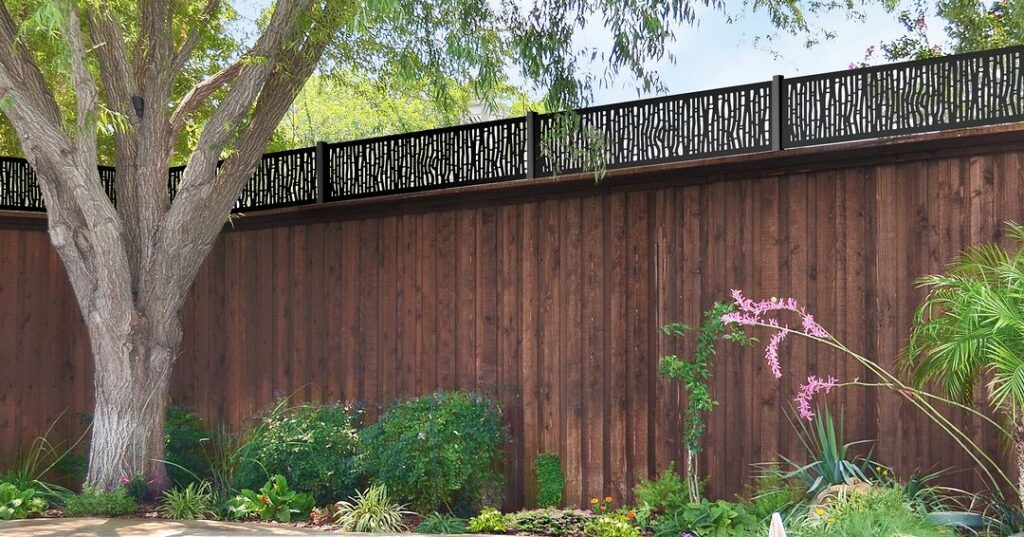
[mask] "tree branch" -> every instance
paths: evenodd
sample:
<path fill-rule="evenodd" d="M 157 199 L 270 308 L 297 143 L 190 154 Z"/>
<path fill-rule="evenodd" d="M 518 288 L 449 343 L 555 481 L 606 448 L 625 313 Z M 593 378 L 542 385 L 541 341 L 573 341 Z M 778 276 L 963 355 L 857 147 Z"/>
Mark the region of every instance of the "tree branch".
<path fill-rule="evenodd" d="M 77 108 L 76 113 L 76 130 L 74 142 L 79 148 L 81 157 L 91 161 L 92 167 L 96 167 L 96 126 L 98 99 L 98 92 L 95 79 L 89 71 L 86 54 L 86 49 L 82 32 L 77 2 L 73 1 L 70 8 L 66 26 L 68 43 L 71 53 L 71 68 L 72 80 L 75 87 Z"/>
<path fill-rule="evenodd" d="M 189 32 L 184 43 L 175 54 L 171 62 L 171 66 L 172 72 L 176 73 L 180 72 L 188 61 L 194 49 L 198 42 L 203 29 L 203 24 L 209 20 L 220 5 L 220 0 L 207 0 L 200 18 L 201 20 L 196 23 Z"/>
<path fill-rule="evenodd" d="M 170 117 L 170 121 L 172 133 L 172 139 L 176 139 L 183 127 L 187 116 L 193 112 L 211 95 L 234 79 L 241 73 L 243 66 L 243 60 L 239 59 L 195 86 L 184 96 Z"/>

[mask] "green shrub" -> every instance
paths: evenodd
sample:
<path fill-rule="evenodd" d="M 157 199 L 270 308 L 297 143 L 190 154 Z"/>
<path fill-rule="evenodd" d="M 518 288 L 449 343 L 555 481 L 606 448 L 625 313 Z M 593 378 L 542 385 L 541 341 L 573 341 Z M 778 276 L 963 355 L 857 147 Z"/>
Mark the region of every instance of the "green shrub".
<path fill-rule="evenodd" d="M 509 533 L 514 530 L 515 519 L 514 515 L 507 515 L 494 508 L 484 508 L 478 516 L 470 518 L 468 522 L 470 532 L 475 533 L 485 533 L 494 534 Z"/>
<path fill-rule="evenodd" d="M 776 512 L 786 514 L 794 510 L 806 506 L 805 488 L 799 483 L 792 480 L 785 480 L 773 473 L 768 473 L 758 477 L 754 487 L 748 493 L 749 498 L 741 502 L 749 515 L 759 521 L 766 521 L 770 518 L 771 514 Z"/>
<path fill-rule="evenodd" d="M 315 505 L 312 495 L 297 492 L 289 488 L 286 478 L 281 475 L 273 475 L 258 492 L 248 489 L 244 489 L 228 502 L 228 513 L 231 518 L 238 519 L 257 518 L 262 521 L 290 522 L 294 518 L 302 519 L 307 518 Z"/>
<path fill-rule="evenodd" d="M 674 512 L 688 503 L 688 493 L 685 485 L 675 470 L 674 461 L 665 469 L 656 481 L 643 480 L 636 485 L 634 491 L 637 503 L 641 505 L 645 503 L 656 509 L 660 513 Z"/>
<path fill-rule="evenodd" d="M 550 509 L 527 510 L 514 515 L 514 531 L 521 533 L 527 533 L 557 537 L 582 534 L 586 525 L 599 517 L 590 511 Z"/>
<path fill-rule="evenodd" d="M 357 475 L 355 459 L 358 440 L 355 413 L 348 407 L 339 405 L 317 406 L 306 405 L 287 407 L 282 403 L 262 418 L 260 423 L 252 430 L 236 455 L 240 462 L 236 475 L 235 487 L 253 489 L 265 482 L 270 475 L 282 475 L 300 491 L 311 494 L 319 505 L 350 497 L 355 491 Z"/>
<path fill-rule="evenodd" d="M 464 534 L 469 532 L 469 527 L 466 520 L 447 513 L 439 513 L 435 512 L 426 516 L 419 525 L 415 528 L 414 532 L 422 534 Z"/>
<path fill-rule="evenodd" d="M 458 514 L 474 513 L 485 500 L 493 500 L 500 494 L 502 477 L 494 468 L 501 455 L 501 447 L 505 437 L 497 405 L 483 396 L 461 392 L 438 392 L 431 395 L 396 404 L 380 417 L 378 422 L 362 431 L 362 459 L 366 474 L 371 481 L 385 483 L 396 497 L 409 502 L 417 512 L 432 512 L 446 507 Z"/>
<path fill-rule="evenodd" d="M 34 514 L 41 514 L 45 509 L 48 503 L 32 488 L 20 489 L 13 483 L 0 483 L 0 520 L 24 519 Z"/>
<path fill-rule="evenodd" d="M 384 484 L 377 484 L 362 492 L 357 492 L 350 502 L 344 501 L 338 502 L 335 506 L 335 521 L 342 531 L 349 532 L 395 533 L 404 531 L 403 515 L 407 514 L 403 505 L 394 502 L 389 498 L 387 489 Z"/>
<path fill-rule="evenodd" d="M 127 494 L 138 504 L 145 502 L 149 496 L 148 483 L 143 475 L 136 475 L 130 479 L 122 478 L 122 486 Z"/>
<path fill-rule="evenodd" d="M 84 486 L 81 494 L 68 497 L 64 507 L 64 516 L 73 517 L 103 516 L 105 517 L 126 515 L 136 513 L 139 507 L 135 499 L 130 496 L 123 486 L 111 491 Z"/>
<path fill-rule="evenodd" d="M 659 517 L 653 524 L 654 537 L 678 537 L 686 532 L 702 537 L 728 537 L 745 535 L 759 527 L 758 521 L 748 514 L 742 506 L 722 500 L 714 502 L 704 500 L 699 503 L 689 503 L 677 510 Z"/>
<path fill-rule="evenodd" d="M 197 520 L 216 517 L 214 506 L 215 502 L 210 481 L 190 482 L 185 487 L 165 491 L 163 495 L 163 502 L 157 510 L 163 518 L 186 520 Z"/>
<path fill-rule="evenodd" d="M 211 435 L 203 422 L 193 411 L 183 406 L 170 406 L 167 410 L 165 421 L 165 459 L 169 478 L 176 486 L 183 487 L 198 479 L 210 478 L 210 469 L 204 454 L 205 443 L 209 442 Z"/>
<path fill-rule="evenodd" d="M 559 456 L 555 453 L 540 453 L 535 460 L 535 472 L 538 488 L 537 503 L 539 507 L 558 507 L 562 505 L 565 482 Z"/>
<path fill-rule="evenodd" d="M 585 525 L 583 534 L 587 537 L 639 537 L 641 533 L 639 529 L 620 517 L 608 516 L 601 516 Z"/>
<path fill-rule="evenodd" d="M 929 521 L 924 513 L 911 507 L 907 502 L 901 491 L 894 488 L 886 488 L 866 494 L 852 493 L 839 497 L 827 505 L 815 508 L 805 520 L 791 531 L 792 537 L 843 537 L 855 535 L 861 537 L 953 537 L 953 532 L 948 529 L 940 527 Z"/>

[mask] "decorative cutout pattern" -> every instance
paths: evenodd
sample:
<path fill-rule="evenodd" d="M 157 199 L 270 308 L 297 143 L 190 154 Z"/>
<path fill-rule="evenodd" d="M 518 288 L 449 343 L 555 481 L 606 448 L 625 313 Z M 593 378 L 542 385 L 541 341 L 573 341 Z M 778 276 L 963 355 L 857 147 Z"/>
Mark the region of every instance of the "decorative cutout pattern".
<path fill-rule="evenodd" d="M 325 145 L 322 152 L 312 147 L 265 155 L 235 206 L 235 212 L 318 202 L 319 181 L 324 181 L 324 200 L 336 200 L 525 178 L 529 172 L 539 177 L 604 168 L 608 169 L 771 150 L 786 148 L 993 124 L 1024 121 L 1024 46 L 779 80 L 777 93 L 769 82 L 583 109 L 574 114 L 531 116 Z M 0 158 L 0 209 L 43 210 L 43 201 L 34 174 L 24 159 Z M 116 202 L 114 168 L 100 166 L 100 176 L 107 194 Z M 174 167 L 169 170 L 168 191 L 174 198 L 185 167 Z"/>
<path fill-rule="evenodd" d="M 786 111 L 783 127 L 785 148 L 885 136 L 915 133 L 1024 120 L 1024 47 L 1009 48 L 789 79 L 785 83 Z"/>
<path fill-rule="evenodd" d="M 329 185 L 327 195 L 329 199 L 345 199 L 381 194 L 525 178 L 526 166 L 526 131 L 524 118 L 510 119 L 327 145 L 327 158 Z"/>
<path fill-rule="evenodd" d="M 44 210 L 44 206 L 42 194 L 39 188 L 35 174 L 25 159 L 6 157 L 0 157 L 0 208 L 5 209 L 39 211 Z"/>
<path fill-rule="evenodd" d="M 239 198 L 234 210 L 241 211 L 248 209 L 261 209 L 311 203 L 315 203 L 317 198 L 316 185 L 315 148 L 311 147 L 263 155 L 261 162 Z"/>
<path fill-rule="evenodd" d="M 767 150 L 769 146 L 770 116 L 770 82 L 748 85 L 578 110 L 579 125 L 574 127 L 570 136 L 560 133 L 557 116 L 547 115 L 540 117 L 540 145 L 538 169 L 540 175 L 583 171 L 596 165 L 615 168 Z"/>

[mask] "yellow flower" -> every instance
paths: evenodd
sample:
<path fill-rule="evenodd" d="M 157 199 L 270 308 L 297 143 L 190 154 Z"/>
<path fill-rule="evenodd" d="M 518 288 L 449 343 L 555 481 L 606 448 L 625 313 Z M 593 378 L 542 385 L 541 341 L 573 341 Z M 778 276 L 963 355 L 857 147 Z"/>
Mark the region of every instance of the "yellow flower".
<path fill-rule="evenodd" d="M 610 503 L 613 501 L 613 498 L 609 496 L 605 498 L 605 502 Z"/>
<path fill-rule="evenodd" d="M 815 514 L 819 516 L 825 515 L 826 511 L 824 508 L 820 507 L 819 507 L 815 509 Z"/>
<path fill-rule="evenodd" d="M 599 501 L 598 498 L 592 498 L 591 502 L 592 504 L 596 504 L 600 502 Z"/>
<path fill-rule="evenodd" d="M 827 520 L 828 523 L 830 524 L 835 522 L 835 518 L 833 517 L 829 517 Z"/>

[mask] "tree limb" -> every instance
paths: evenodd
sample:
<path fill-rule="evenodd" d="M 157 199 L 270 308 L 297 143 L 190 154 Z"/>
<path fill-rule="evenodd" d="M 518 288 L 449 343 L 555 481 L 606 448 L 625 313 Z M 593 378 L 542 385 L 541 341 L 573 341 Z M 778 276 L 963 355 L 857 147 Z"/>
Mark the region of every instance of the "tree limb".
<path fill-rule="evenodd" d="M 98 92 L 95 79 L 89 71 L 86 54 L 86 48 L 82 31 L 77 2 L 73 1 L 70 8 L 66 26 L 68 43 L 71 53 L 71 72 L 76 94 L 76 130 L 74 142 L 78 147 L 80 155 L 87 160 L 91 160 L 91 167 L 96 167 L 96 125 L 98 101 Z"/>
<path fill-rule="evenodd" d="M 187 116 L 193 112 L 211 95 L 237 77 L 241 72 L 244 64 L 242 58 L 233 63 L 193 87 L 182 99 L 170 117 L 170 121 L 172 133 L 172 139 L 176 139 L 183 127 Z"/>
<path fill-rule="evenodd" d="M 220 4 L 220 0 L 207 0 L 201 15 L 201 20 L 191 28 L 187 36 L 185 41 L 175 54 L 171 62 L 171 66 L 172 72 L 177 73 L 181 71 L 187 62 L 199 40 L 202 30 L 202 24 L 210 19 Z"/>

